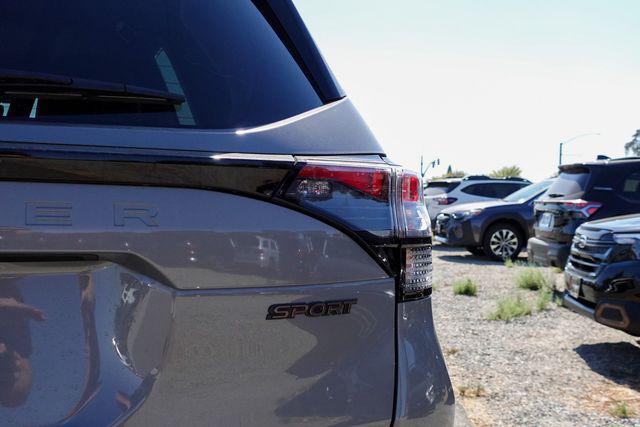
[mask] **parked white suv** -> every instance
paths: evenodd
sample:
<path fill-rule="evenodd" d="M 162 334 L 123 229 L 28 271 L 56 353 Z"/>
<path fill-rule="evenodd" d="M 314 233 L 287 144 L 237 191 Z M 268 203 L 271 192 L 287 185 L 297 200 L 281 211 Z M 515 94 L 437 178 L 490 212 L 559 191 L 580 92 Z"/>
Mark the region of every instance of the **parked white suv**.
<path fill-rule="evenodd" d="M 439 213 L 444 209 L 454 205 L 499 199 L 502 199 L 514 192 L 532 183 L 528 180 L 516 177 L 500 178 L 491 178 L 487 176 L 481 175 L 479 176 L 467 176 L 463 178 L 455 178 L 429 181 L 425 187 L 425 201 L 428 212 L 432 221 L 434 221 Z"/>

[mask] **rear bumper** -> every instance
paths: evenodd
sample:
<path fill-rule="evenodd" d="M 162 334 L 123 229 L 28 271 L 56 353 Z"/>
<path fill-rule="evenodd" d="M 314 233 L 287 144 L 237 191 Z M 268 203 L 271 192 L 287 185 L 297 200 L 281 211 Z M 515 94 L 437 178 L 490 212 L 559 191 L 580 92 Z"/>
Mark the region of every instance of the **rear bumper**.
<path fill-rule="evenodd" d="M 565 272 L 565 281 L 567 290 L 563 298 L 563 305 L 578 313 L 586 316 L 606 326 L 621 330 L 635 336 L 640 336 L 640 297 L 640 281 L 638 277 L 640 272 L 640 262 L 634 261 L 607 265 L 596 277 L 585 276 L 569 266 Z"/>
<path fill-rule="evenodd" d="M 570 243 L 564 243 L 548 242 L 533 236 L 528 241 L 527 249 L 529 258 L 529 261 L 544 266 L 548 266 L 564 268 L 568 259 L 571 247 Z"/>

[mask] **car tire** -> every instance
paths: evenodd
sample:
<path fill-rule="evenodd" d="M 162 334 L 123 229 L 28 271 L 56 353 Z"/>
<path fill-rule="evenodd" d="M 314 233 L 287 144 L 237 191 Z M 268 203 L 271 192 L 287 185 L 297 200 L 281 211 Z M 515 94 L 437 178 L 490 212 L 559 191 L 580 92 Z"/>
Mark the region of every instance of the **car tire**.
<path fill-rule="evenodd" d="M 491 226 L 485 233 L 483 239 L 483 247 L 485 252 L 491 259 L 501 261 L 508 259 L 516 260 L 523 248 L 525 242 L 521 232 L 517 226 L 506 223 L 499 223 Z"/>
<path fill-rule="evenodd" d="M 472 254 L 476 256 L 484 257 L 486 254 L 484 248 L 481 246 L 475 247 L 477 246 L 468 246 L 470 247 L 466 247 L 466 250 Z"/>

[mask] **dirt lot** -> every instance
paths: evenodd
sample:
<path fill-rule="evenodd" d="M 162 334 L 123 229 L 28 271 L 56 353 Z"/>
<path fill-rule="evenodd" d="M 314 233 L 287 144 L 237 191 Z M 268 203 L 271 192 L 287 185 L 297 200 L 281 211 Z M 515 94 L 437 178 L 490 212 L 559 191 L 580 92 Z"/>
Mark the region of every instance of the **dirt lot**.
<path fill-rule="evenodd" d="M 640 345 L 634 337 L 598 324 L 551 303 L 546 310 L 538 311 L 535 303 L 538 293 L 517 288 L 515 278 L 526 267 L 516 266 L 509 268 L 502 264 L 475 257 L 462 250 L 436 245 L 434 249 L 434 314 L 439 337 L 458 398 L 472 423 L 478 426 L 493 425 L 540 425 L 583 426 L 640 425 Z M 531 303 L 534 313 L 510 321 L 486 320 L 501 297 L 518 294 Z M 477 296 L 454 296 L 453 283 L 468 278 L 477 284 Z M 562 275 L 549 269 L 541 269 L 561 285 Z"/>

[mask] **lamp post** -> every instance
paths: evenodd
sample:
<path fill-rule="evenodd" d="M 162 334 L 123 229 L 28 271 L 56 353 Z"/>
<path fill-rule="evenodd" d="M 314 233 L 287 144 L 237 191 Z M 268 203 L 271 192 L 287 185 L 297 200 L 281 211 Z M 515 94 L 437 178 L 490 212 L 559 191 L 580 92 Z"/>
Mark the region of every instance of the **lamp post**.
<path fill-rule="evenodd" d="M 592 133 L 587 133 L 578 135 L 564 141 L 561 141 L 559 145 L 559 165 L 562 165 L 563 157 L 563 151 L 564 145 L 570 142 L 583 137 L 594 135 L 600 135 L 600 133 L 594 132 L 590 132 Z"/>
<path fill-rule="evenodd" d="M 440 164 L 440 160 L 439 158 L 432 161 L 427 164 L 426 169 L 424 166 L 424 161 L 423 156 L 421 156 L 420 161 L 420 168 L 421 176 L 423 180 L 427 172 L 430 168 L 434 168 L 435 166 Z"/>

